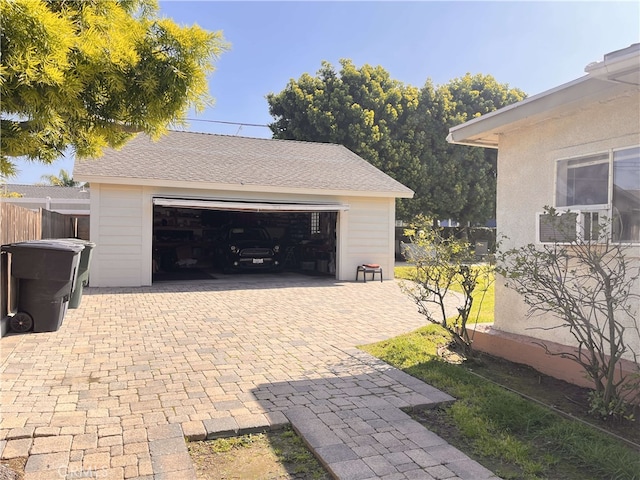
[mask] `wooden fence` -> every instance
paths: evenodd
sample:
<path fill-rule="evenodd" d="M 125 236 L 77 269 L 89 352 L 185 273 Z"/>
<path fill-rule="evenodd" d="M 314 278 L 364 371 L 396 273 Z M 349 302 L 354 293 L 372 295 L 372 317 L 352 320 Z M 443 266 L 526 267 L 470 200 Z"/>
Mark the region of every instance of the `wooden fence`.
<path fill-rule="evenodd" d="M 5 244 L 29 240 L 34 240 L 50 238 L 62 238 L 75 237 L 77 234 L 77 221 L 72 217 L 41 209 L 38 211 L 34 211 L 8 203 L 0 203 L 0 244 Z"/>
<path fill-rule="evenodd" d="M 30 240 L 36 240 L 52 238 L 68 238 L 75 237 L 79 234 L 86 234 L 88 240 L 88 230 L 87 219 L 83 218 L 81 223 L 79 218 L 73 217 L 42 209 L 35 211 L 0 201 L 0 245 Z M 3 252 L 0 256 L 0 337 L 4 336 L 7 331 L 8 316 L 17 304 L 17 295 L 16 280 L 9 275 L 10 263 L 9 256 Z"/>

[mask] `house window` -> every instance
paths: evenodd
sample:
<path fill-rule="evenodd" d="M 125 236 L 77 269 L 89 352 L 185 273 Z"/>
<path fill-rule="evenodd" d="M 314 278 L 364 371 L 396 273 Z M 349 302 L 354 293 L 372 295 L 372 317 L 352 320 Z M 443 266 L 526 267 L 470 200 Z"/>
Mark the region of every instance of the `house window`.
<path fill-rule="evenodd" d="M 319 234 L 320 232 L 320 213 L 318 212 L 312 212 L 311 215 L 310 227 L 311 226 L 310 232 L 312 235 L 315 234 Z"/>
<path fill-rule="evenodd" d="M 609 176 L 609 153 L 586 157 L 558 161 L 556 189 L 556 207 L 572 207 L 577 210 L 581 207 L 608 204 Z"/>
<path fill-rule="evenodd" d="M 556 178 L 556 207 L 570 210 L 588 212 L 586 220 L 593 222 L 601 221 L 605 216 L 610 226 L 611 236 L 614 241 L 631 242 L 640 242 L 640 147 L 633 147 L 577 158 L 565 159 L 557 161 Z M 590 230 L 596 225 L 588 226 L 582 225 Z"/>
<path fill-rule="evenodd" d="M 640 146 L 613 152 L 613 161 L 612 224 L 613 238 L 620 241 L 635 242 L 640 241 Z"/>

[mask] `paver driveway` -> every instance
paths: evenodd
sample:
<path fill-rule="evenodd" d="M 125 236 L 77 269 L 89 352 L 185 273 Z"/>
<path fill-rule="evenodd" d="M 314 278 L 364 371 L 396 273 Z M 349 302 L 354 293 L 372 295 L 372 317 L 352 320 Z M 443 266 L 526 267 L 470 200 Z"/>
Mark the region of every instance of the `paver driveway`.
<path fill-rule="evenodd" d="M 357 351 L 353 347 L 409 332 L 425 322 L 395 281 L 358 283 L 289 274 L 275 275 L 241 275 L 199 282 L 164 283 L 145 288 L 86 288 L 80 309 L 69 310 L 58 332 L 10 336 L 1 339 L 1 391 L 0 450 L 3 458 L 28 455 L 27 478 L 57 478 L 58 472 L 70 478 L 81 475 L 105 478 L 192 478 L 193 470 L 184 446 L 183 435 L 194 438 L 283 424 L 291 420 L 285 413 L 299 419 L 329 411 L 340 402 L 326 392 L 339 387 L 342 397 L 358 398 L 361 406 L 373 389 L 394 407 L 449 399 L 427 385 L 422 391 L 407 386 L 407 378 L 384 376 L 385 367 Z M 346 469 L 341 478 L 365 478 L 348 472 L 354 463 L 337 466 Z M 356 379 L 364 378 L 370 387 L 366 393 Z"/>

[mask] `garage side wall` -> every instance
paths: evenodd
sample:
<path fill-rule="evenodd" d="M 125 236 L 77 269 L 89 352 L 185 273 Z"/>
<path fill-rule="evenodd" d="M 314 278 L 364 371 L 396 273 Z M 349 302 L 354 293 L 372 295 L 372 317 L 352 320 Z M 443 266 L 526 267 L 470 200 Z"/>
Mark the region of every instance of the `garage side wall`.
<path fill-rule="evenodd" d="M 118 286 L 139 286 L 143 284 L 141 280 L 141 273 L 143 266 L 143 204 L 142 187 L 110 186 L 98 184 L 91 184 L 91 241 L 96 243 L 90 270 L 90 284 L 97 287 Z"/>
<path fill-rule="evenodd" d="M 340 231 L 345 238 L 341 238 L 341 243 L 344 247 L 343 267 L 340 271 L 339 280 L 355 280 L 357 266 L 366 263 L 372 263 L 379 264 L 383 269 L 384 279 L 393 279 L 395 258 L 395 198 L 350 198 L 350 210 L 343 216 L 348 218 L 346 228 L 341 224 Z"/>

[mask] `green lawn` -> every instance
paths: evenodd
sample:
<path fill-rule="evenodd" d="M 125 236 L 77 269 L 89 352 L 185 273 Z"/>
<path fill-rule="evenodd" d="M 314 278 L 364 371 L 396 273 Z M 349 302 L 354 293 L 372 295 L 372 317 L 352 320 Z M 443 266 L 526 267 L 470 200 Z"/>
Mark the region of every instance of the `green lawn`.
<path fill-rule="evenodd" d="M 569 420 L 542 406 L 477 376 L 467 364 L 455 365 L 444 362 L 436 353 L 438 347 L 450 341 L 449 333 L 439 325 L 429 325 L 413 332 L 385 341 L 360 347 L 371 354 L 448 393 L 458 399 L 451 405 L 423 413 L 422 421 L 448 441 L 475 458 L 501 477 L 507 479 L 555 479 L 560 480 L 613 479 L 640 480 L 640 453 L 596 429 L 579 422 Z M 493 287 L 490 288 L 482 307 L 481 318 L 493 320 Z M 402 278 L 408 267 L 398 267 L 395 276 Z"/>
<path fill-rule="evenodd" d="M 493 274 L 490 278 L 480 276 L 484 281 L 476 287 L 476 292 L 474 296 L 474 302 L 469 319 L 469 324 L 478 323 L 490 323 L 494 321 L 495 291 L 495 279 Z M 412 280 L 415 276 L 415 267 L 408 264 L 405 266 L 399 266 L 395 267 L 395 278 L 403 280 Z M 454 285 L 452 290 L 462 293 L 461 289 Z M 481 266 L 476 266 L 473 268 L 484 268 Z"/>

